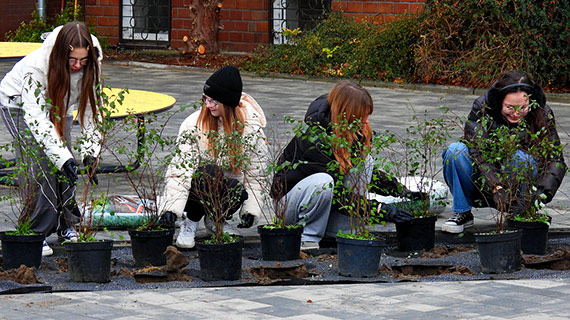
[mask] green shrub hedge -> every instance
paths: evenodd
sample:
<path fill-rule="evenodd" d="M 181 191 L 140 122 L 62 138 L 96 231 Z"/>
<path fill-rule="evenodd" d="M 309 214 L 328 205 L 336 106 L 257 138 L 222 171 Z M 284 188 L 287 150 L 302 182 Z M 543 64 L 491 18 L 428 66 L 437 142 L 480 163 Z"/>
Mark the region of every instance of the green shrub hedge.
<path fill-rule="evenodd" d="M 366 22 L 358 23 L 338 12 L 331 13 L 315 30 L 303 32 L 299 35 L 290 37 L 288 44 L 263 47 L 241 66 L 248 70 L 259 72 L 274 72 L 388 81 L 406 81 L 486 87 L 501 74 L 509 70 L 518 69 L 529 73 L 544 86 L 552 88 L 568 88 L 570 84 L 570 2 L 557 0 L 427 0 L 424 11 L 420 15 L 403 17 L 399 20 L 381 25 Z"/>
<path fill-rule="evenodd" d="M 417 35 L 414 31 L 417 25 L 416 21 L 412 19 L 404 19 L 391 23 L 379 26 L 367 21 L 356 23 L 352 18 L 343 16 L 340 12 L 333 12 L 314 30 L 288 37 L 290 43 L 260 48 L 260 52 L 244 63 L 242 67 L 250 71 L 261 72 L 269 71 L 318 76 L 330 76 L 393 81 L 398 78 L 409 79 L 413 74 L 413 45 L 417 40 Z"/>
<path fill-rule="evenodd" d="M 42 42 L 41 35 L 46 32 L 50 32 L 56 27 L 72 21 L 84 21 L 81 7 L 78 4 L 77 9 L 74 9 L 74 2 L 68 2 L 65 7 L 64 10 L 46 21 L 40 19 L 37 11 L 32 12 L 32 19 L 28 22 L 21 22 L 19 27 L 13 31 L 8 31 L 5 35 L 6 41 L 19 42 Z M 93 28 L 90 26 L 90 32 L 93 32 Z"/>
<path fill-rule="evenodd" d="M 543 85 L 557 87 L 565 87 L 569 86 L 570 64 L 570 5 L 569 1 L 551 0 L 544 1 L 532 0 L 428 0 L 424 11 L 418 19 L 422 35 L 416 49 L 416 81 L 454 83 L 466 85 L 486 86 L 503 72 L 514 69 L 522 70 L 530 73 Z"/>

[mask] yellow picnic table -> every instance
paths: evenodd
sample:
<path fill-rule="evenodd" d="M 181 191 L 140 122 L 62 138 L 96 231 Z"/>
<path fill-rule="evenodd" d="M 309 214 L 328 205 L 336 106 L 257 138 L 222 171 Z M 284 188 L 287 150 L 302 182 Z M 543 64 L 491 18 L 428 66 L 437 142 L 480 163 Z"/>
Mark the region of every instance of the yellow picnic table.
<path fill-rule="evenodd" d="M 24 42 L 0 42 L 0 58 L 20 58 L 25 56 L 40 47 L 42 43 Z"/>
<path fill-rule="evenodd" d="M 136 90 L 128 89 L 128 93 L 124 91 L 124 99 L 122 104 L 116 103 L 115 107 L 112 111 L 111 118 L 116 120 L 125 118 L 130 115 L 133 115 L 140 118 L 147 114 L 154 114 L 166 111 L 172 108 L 176 101 L 174 97 L 165 94 L 141 90 Z M 122 89 L 114 88 L 105 88 L 103 91 L 106 96 L 112 99 L 120 93 Z M 78 111 L 74 111 L 74 117 L 76 117 Z"/>

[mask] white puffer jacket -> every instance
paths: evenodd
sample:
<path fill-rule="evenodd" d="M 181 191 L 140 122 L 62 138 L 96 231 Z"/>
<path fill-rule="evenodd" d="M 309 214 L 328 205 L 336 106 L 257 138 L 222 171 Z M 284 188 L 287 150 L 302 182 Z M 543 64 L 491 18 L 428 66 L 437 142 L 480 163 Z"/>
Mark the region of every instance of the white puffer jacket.
<path fill-rule="evenodd" d="M 47 91 L 47 80 L 49 60 L 56 38 L 62 27 L 62 25 L 53 30 L 43 43 L 40 48 L 32 52 L 18 62 L 8 74 L 0 81 L 0 104 L 12 108 L 22 109 L 24 113 L 24 119 L 30 128 L 36 140 L 45 147 L 45 152 L 53 164 L 59 169 L 69 159 L 73 158 L 72 154 L 59 137 L 53 124 L 49 118 L 49 110 L 45 108 Z M 93 119 L 90 108 L 86 108 L 85 117 L 85 123 L 83 123 L 83 132 L 84 138 L 80 141 L 89 141 L 89 144 L 83 143 L 80 147 L 81 160 L 87 155 L 97 155 L 100 150 L 100 133 L 96 131 L 92 119 Z M 70 75 L 70 93 L 69 106 L 67 110 L 67 115 L 72 116 L 74 110 L 79 102 L 83 70 Z M 93 43 L 99 54 L 98 60 L 99 66 L 103 57 L 102 49 L 97 38 L 92 36 Z"/>
<path fill-rule="evenodd" d="M 248 193 L 248 198 L 244 203 L 241 209 L 242 213 L 247 212 L 255 216 L 254 226 L 258 223 L 263 212 L 269 212 L 264 208 L 259 207 L 266 205 L 265 195 L 260 184 L 265 178 L 265 167 L 267 163 L 268 153 L 265 136 L 263 129 L 266 124 L 266 119 L 263 111 L 255 99 L 246 93 L 242 93 L 238 108 L 243 108 L 246 112 L 246 124 L 243 135 L 245 137 L 252 137 L 251 142 L 254 146 L 253 151 L 247 151 L 250 161 L 245 173 L 235 174 L 229 171 L 225 171 L 225 177 L 233 178 L 243 183 Z M 187 157 L 191 157 L 198 152 L 204 153 L 207 148 L 206 137 L 197 126 L 197 120 L 201 110 L 198 110 L 185 119 L 180 128 L 178 135 L 180 154 L 174 157 L 169 165 L 166 174 L 165 188 L 159 203 L 159 212 L 163 213 L 170 210 L 180 218 L 184 215 L 184 210 L 189 194 L 193 172 L 195 168 L 183 165 L 186 161 Z M 198 145 L 184 142 L 186 136 L 199 131 L 202 138 L 198 141 Z M 220 119 L 220 130 L 222 130 Z"/>

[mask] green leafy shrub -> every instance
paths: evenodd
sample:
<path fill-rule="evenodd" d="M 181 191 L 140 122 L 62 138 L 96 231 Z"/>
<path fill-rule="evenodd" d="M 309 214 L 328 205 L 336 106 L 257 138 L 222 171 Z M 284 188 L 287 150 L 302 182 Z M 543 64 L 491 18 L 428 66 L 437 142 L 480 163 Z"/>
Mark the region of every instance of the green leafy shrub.
<path fill-rule="evenodd" d="M 256 72 L 265 72 L 269 71 L 320 76 L 346 77 L 389 81 L 399 78 L 409 79 L 413 73 L 413 45 L 417 40 L 416 29 L 417 23 L 413 18 L 406 18 L 380 26 L 368 21 L 359 23 L 339 12 L 333 12 L 314 30 L 300 33 L 293 31 L 285 32 L 290 43 L 270 46 L 262 49 L 250 60 L 245 62 L 244 68 Z"/>
<path fill-rule="evenodd" d="M 428 0 L 420 20 L 421 39 L 416 52 L 416 79 L 423 82 L 450 83 L 479 86 L 486 86 L 501 74 L 509 70 L 517 69 L 529 72 L 541 83 L 548 86 L 567 86 L 570 82 L 570 57 L 568 44 L 570 40 L 570 4 L 566 1 L 512 0 L 466 0 L 462 1 L 450 0 Z"/>
<path fill-rule="evenodd" d="M 42 42 L 41 35 L 46 32 L 50 32 L 56 27 L 72 21 L 83 21 L 82 8 L 78 5 L 76 10 L 74 10 L 74 2 L 68 2 L 64 10 L 56 15 L 56 16 L 46 21 L 41 20 L 37 11 L 32 12 L 32 18 L 28 23 L 24 22 L 21 22 L 19 27 L 14 31 L 8 31 L 5 35 L 6 41 L 17 42 Z M 90 26 L 90 30 L 93 34 L 93 30 Z"/>

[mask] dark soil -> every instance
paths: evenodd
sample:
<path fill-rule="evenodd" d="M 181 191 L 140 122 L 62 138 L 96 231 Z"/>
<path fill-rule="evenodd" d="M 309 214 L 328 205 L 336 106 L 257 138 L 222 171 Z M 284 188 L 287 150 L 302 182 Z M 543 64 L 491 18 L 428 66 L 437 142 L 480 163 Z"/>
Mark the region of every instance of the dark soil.
<path fill-rule="evenodd" d="M 94 283 L 75 283 L 70 281 L 66 271 L 67 264 L 64 249 L 56 246 L 54 256 L 42 258 L 42 266 L 36 270 L 24 267 L 0 273 L 0 280 L 11 280 L 21 283 L 40 283 L 51 287 L 52 291 L 103 290 L 123 290 L 147 288 L 169 288 L 250 285 L 289 285 L 310 284 L 391 282 L 410 281 L 457 281 L 497 279 L 570 278 L 570 238 L 551 239 L 547 254 L 543 256 L 524 255 L 521 271 L 505 274 L 482 274 L 477 248 L 471 243 L 454 245 L 437 243 L 435 248 L 426 252 L 401 252 L 396 250 L 397 246 L 392 243 L 385 248 L 380 262 L 378 276 L 369 278 L 347 277 L 338 275 L 336 250 L 335 246 L 302 252 L 300 259 L 280 262 L 261 260 L 261 253 L 258 243 L 246 243 L 243 250 L 242 275 L 240 279 L 235 281 L 218 281 L 206 282 L 201 279 L 198 256 L 195 250 L 180 252 L 173 247 L 168 249 L 166 266 L 140 268 L 135 267 L 130 247 L 115 248 L 112 253 L 111 282 L 102 284 Z"/>
<path fill-rule="evenodd" d="M 232 65 L 239 67 L 244 59 L 248 59 L 247 55 L 207 54 L 202 55 L 195 53 L 182 54 L 176 51 L 158 50 L 152 50 L 148 51 L 140 50 L 127 50 L 107 49 L 104 55 L 106 61 L 135 61 L 152 63 L 179 66 L 184 66 L 204 68 L 217 69 L 226 65 Z"/>

